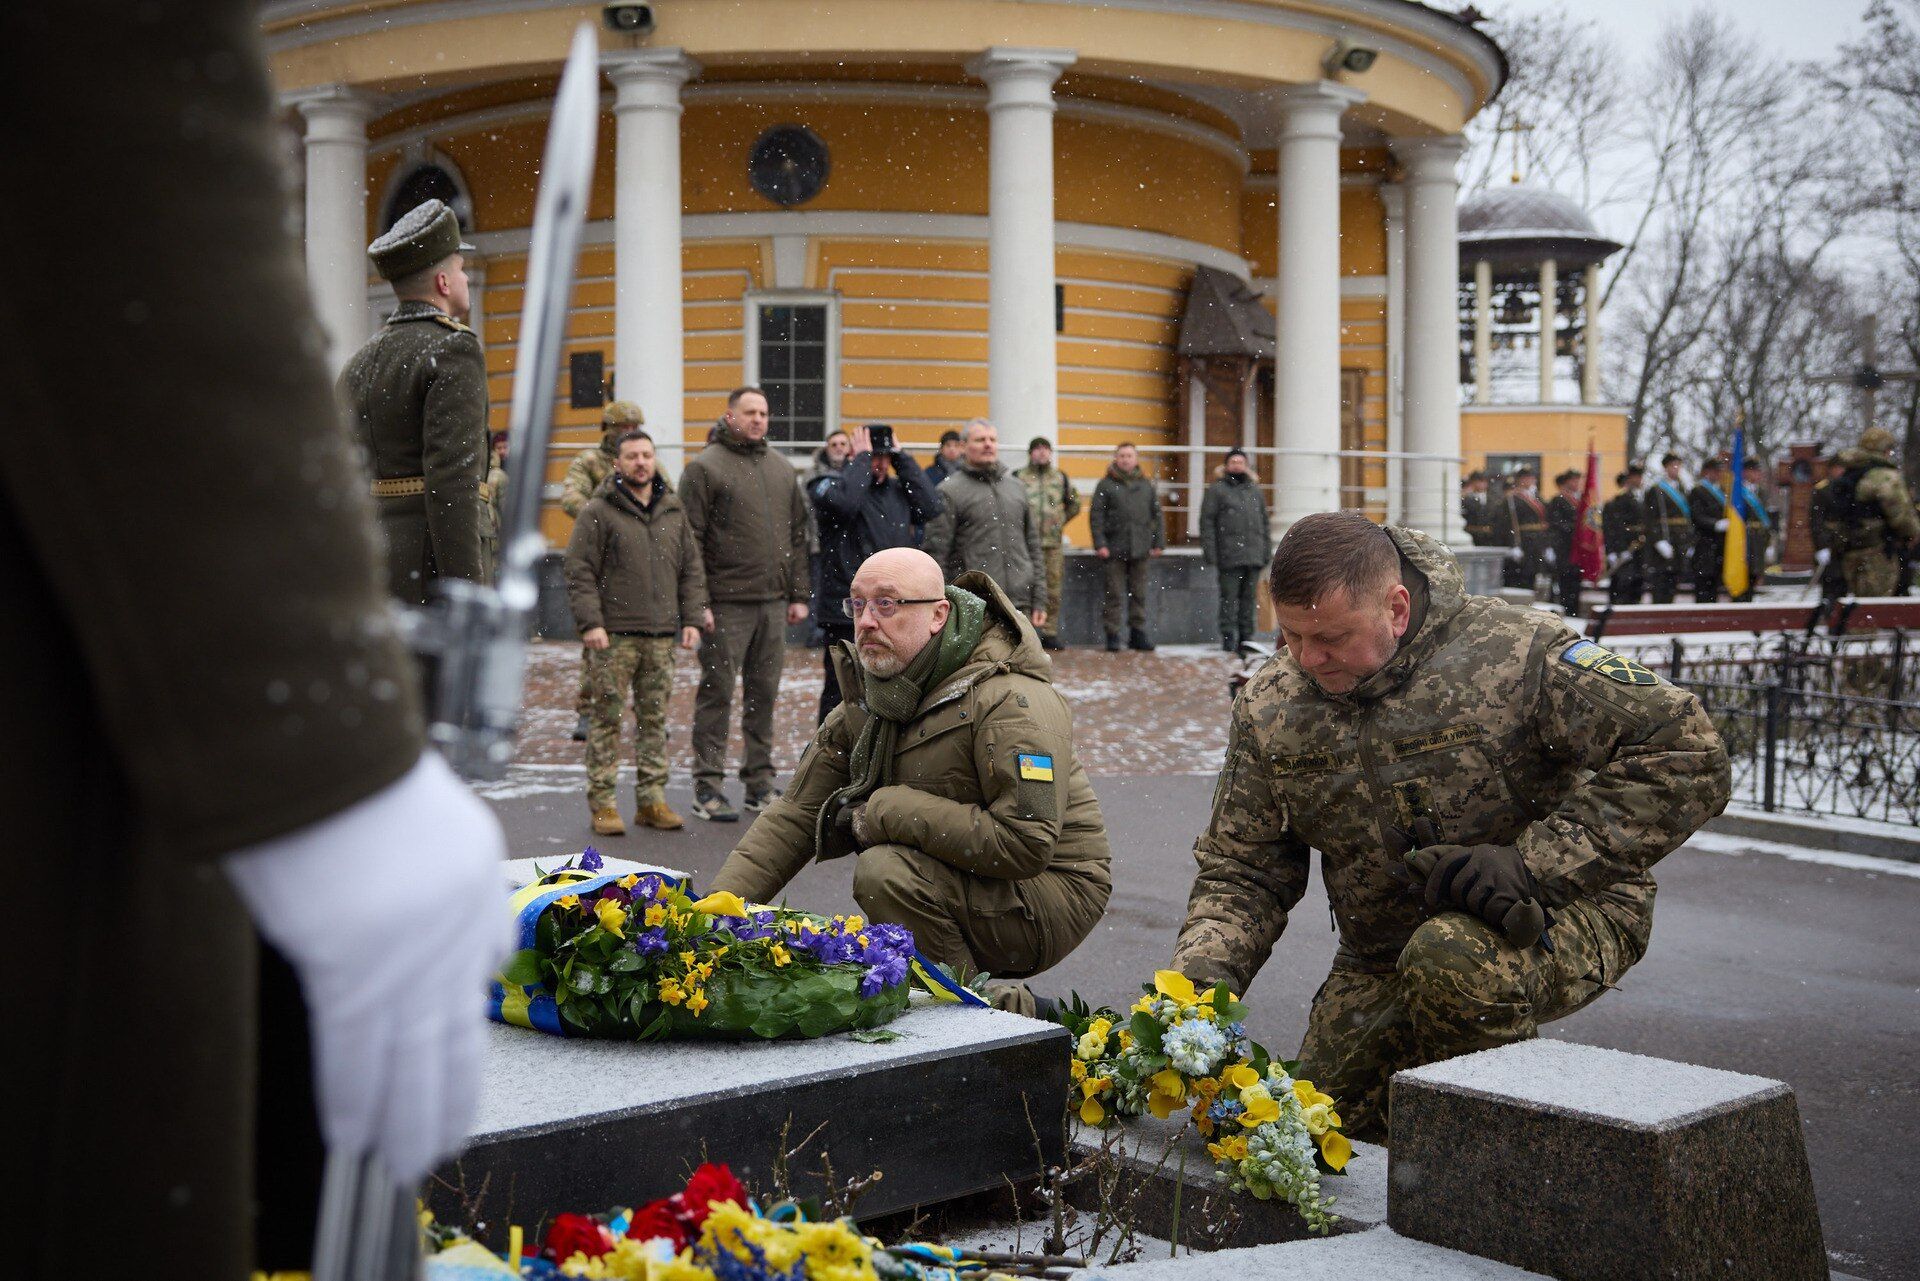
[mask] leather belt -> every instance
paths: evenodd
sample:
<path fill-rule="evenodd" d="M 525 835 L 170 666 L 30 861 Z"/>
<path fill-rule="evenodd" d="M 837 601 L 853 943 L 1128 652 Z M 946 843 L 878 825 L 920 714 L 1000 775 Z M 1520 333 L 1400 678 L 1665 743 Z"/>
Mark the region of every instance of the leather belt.
<path fill-rule="evenodd" d="M 423 476 L 382 479 L 376 479 L 371 482 L 371 495 L 377 498 L 388 498 L 418 496 L 426 494 L 426 482 Z"/>

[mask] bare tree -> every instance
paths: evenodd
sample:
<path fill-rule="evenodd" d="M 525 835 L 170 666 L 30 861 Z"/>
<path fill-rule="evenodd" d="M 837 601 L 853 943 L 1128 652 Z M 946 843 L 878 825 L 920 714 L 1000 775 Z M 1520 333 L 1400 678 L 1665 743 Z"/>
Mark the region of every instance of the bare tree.
<path fill-rule="evenodd" d="M 1476 190 L 1508 181 L 1514 170 L 1516 144 L 1519 170 L 1531 181 L 1557 189 L 1591 210 L 1619 197 L 1614 189 L 1599 190 L 1609 156 L 1617 152 L 1626 102 L 1621 69 L 1625 61 L 1617 45 L 1594 23 L 1562 7 L 1515 16 L 1498 16 L 1489 21 L 1489 31 L 1508 53 L 1511 76 L 1491 109 L 1478 115 L 1468 126 L 1469 151 L 1463 167 L 1463 188 Z"/>

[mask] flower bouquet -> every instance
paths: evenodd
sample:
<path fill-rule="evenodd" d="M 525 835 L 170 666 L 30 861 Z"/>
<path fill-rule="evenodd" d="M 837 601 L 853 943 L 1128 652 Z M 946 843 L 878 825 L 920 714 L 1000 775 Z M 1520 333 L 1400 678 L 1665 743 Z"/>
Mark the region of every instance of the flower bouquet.
<path fill-rule="evenodd" d="M 493 986 L 492 1016 L 499 1021 L 561 1035 L 644 1040 L 678 1035 L 747 1038 L 818 1037 L 841 1031 L 873 1028 L 892 1020 L 908 1005 L 912 936 L 903 926 L 865 922 L 858 916 L 823 917 L 783 908 L 751 908 L 731 892 L 693 898 L 688 882 L 652 873 L 606 871 L 601 857 L 590 848 L 580 858 L 543 874 L 515 894 L 520 949 L 511 956 Z"/>
<path fill-rule="evenodd" d="M 1313 1231 L 1328 1231 L 1333 1199 L 1320 1196 L 1321 1176 L 1342 1174 L 1353 1152 L 1332 1098 L 1297 1076 L 1296 1062 L 1276 1060 L 1246 1035 L 1244 1005 L 1221 983 L 1202 993 L 1178 971 L 1159 971 L 1125 1018 L 1109 1008 L 1089 1009 L 1077 996 L 1057 1017 L 1076 1037 L 1069 1078 L 1081 1122 L 1094 1126 L 1146 1112 L 1163 1119 L 1186 1107 L 1229 1186 L 1263 1199 L 1279 1199 L 1294 1205 Z"/>
<path fill-rule="evenodd" d="M 556 1215 L 539 1246 L 527 1248 L 521 1228 L 510 1228 L 508 1253 L 504 1259 L 460 1233 L 429 1223 L 426 1230 L 433 1247 L 427 1260 L 426 1281 L 556 1281 L 560 1278 L 591 1278 L 597 1281 L 957 1281 L 965 1255 L 927 1244 L 887 1247 L 865 1237 L 849 1219 L 811 1221 L 807 1208 L 787 1201 L 763 1213 L 727 1166 L 708 1163 L 696 1169 L 682 1193 L 629 1210 L 619 1209 L 603 1215 L 568 1213 Z M 992 1281 L 975 1263 L 965 1269 L 969 1281 Z"/>

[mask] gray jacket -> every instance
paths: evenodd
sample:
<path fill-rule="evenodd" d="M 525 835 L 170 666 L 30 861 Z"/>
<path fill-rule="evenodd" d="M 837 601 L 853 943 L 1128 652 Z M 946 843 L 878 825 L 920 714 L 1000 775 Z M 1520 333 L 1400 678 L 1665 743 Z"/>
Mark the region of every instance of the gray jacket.
<path fill-rule="evenodd" d="M 1268 564 L 1272 549 L 1270 529 L 1264 495 L 1251 474 L 1243 476 L 1222 476 L 1209 486 L 1201 503 L 1200 530 L 1204 562 L 1210 567 L 1226 569 L 1261 568 Z"/>
<path fill-rule="evenodd" d="M 1120 473 L 1111 464 L 1106 475 L 1099 481 L 1093 497 L 1090 514 L 1090 531 L 1094 548 L 1107 548 L 1113 557 L 1125 560 L 1144 558 L 1153 550 L 1165 547 L 1162 511 L 1153 482 L 1136 467 L 1131 473 Z"/>
<path fill-rule="evenodd" d="M 967 571 L 983 571 L 996 581 L 1015 605 L 1029 613 L 1046 605 L 1040 530 L 1032 516 L 1024 484 L 997 462 L 978 472 L 962 462 L 938 488 L 944 508 L 928 525 L 923 549 L 941 565 L 949 583 Z"/>

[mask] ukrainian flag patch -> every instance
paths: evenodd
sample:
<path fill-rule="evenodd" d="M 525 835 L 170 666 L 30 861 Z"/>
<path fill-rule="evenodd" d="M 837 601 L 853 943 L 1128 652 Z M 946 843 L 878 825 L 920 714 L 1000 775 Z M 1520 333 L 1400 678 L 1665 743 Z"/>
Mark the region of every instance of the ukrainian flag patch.
<path fill-rule="evenodd" d="M 1561 653 L 1561 660 L 1582 669 L 1592 671 L 1618 683 L 1630 685 L 1651 685 L 1658 682 L 1658 677 L 1645 667 L 1588 641 L 1580 640 Z"/>
<path fill-rule="evenodd" d="M 1023 780 L 1049 782 L 1054 781 L 1054 770 L 1053 759 L 1050 755 L 1019 753 L 1017 759 L 1019 778 Z"/>

